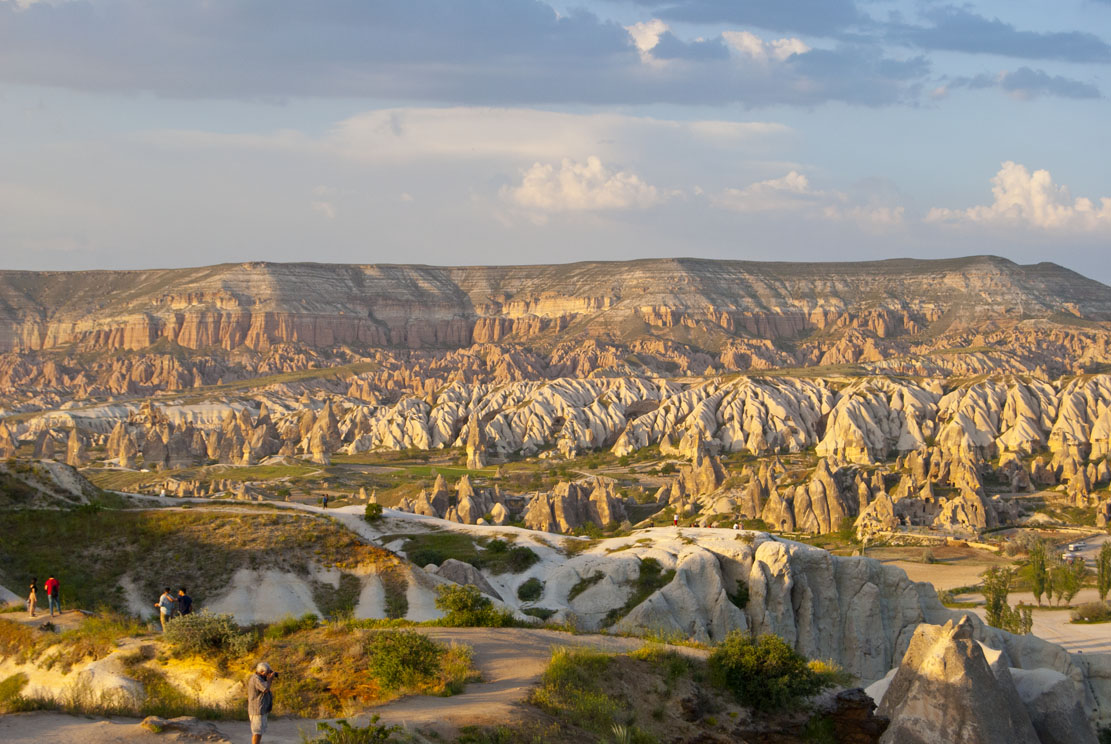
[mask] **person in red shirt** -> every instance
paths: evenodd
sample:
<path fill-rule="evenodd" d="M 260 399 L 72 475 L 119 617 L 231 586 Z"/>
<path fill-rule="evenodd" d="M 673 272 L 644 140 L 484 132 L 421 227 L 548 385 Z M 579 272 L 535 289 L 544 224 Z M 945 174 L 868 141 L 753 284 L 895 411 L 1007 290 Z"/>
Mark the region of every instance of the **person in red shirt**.
<path fill-rule="evenodd" d="M 50 617 L 54 616 L 55 608 L 60 616 L 61 612 L 59 599 L 60 585 L 57 579 L 51 574 L 44 585 L 48 600 L 50 612 Z"/>

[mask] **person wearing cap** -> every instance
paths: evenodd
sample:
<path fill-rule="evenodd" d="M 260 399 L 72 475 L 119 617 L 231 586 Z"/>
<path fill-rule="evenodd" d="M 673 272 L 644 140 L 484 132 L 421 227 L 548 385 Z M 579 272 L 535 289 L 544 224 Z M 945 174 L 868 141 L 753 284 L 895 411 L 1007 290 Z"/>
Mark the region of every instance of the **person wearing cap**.
<path fill-rule="evenodd" d="M 269 714 L 272 708 L 273 699 L 271 689 L 272 683 L 277 674 L 266 661 L 260 661 L 257 665 L 247 684 L 248 702 L 248 712 L 252 737 L 252 744 L 261 744 L 262 735 L 266 732 Z"/>

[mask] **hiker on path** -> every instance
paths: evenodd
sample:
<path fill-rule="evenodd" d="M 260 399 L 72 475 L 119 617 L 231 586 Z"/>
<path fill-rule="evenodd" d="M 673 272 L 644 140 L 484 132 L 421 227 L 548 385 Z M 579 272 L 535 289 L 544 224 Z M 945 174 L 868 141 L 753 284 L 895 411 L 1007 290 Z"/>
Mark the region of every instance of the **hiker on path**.
<path fill-rule="evenodd" d="M 183 587 L 179 589 L 177 600 L 177 613 L 182 616 L 192 614 L 192 598 L 188 595 L 186 587 Z"/>
<path fill-rule="evenodd" d="M 328 495 L 324 494 L 322 498 L 322 502 L 323 508 L 325 511 L 328 507 Z"/>
<path fill-rule="evenodd" d="M 166 630 L 166 623 L 172 616 L 176 603 L 169 587 L 165 587 L 163 592 L 158 601 L 154 606 L 159 610 L 161 627 L 163 634 Z"/>
<path fill-rule="evenodd" d="M 33 577 L 29 589 L 29 595 L 27 601 L 28 610 L 31 618 L 35 617 L 35 612 L 37 600 L 37 578 Z"/>
<path fill-rule="evenodd" d="M 44 585 L 45 590 L 47 595 L 49 608 L 51 617 L 54 617 L 55 608 L 60 616 L 61 612 L 59 599 L 60 585 L 57 579 L 51 573 Z"/>
<path fill-rule="evenodd" d="M 252 737 L 252 744 L 260 744 L 262 740 L 262 735 L 266 732 L 269 714 L 272 708 L 273 695 L 270 689 L 273 681 L 277 674 L 266 661 L 261 661 L 257 665 L 247 684 L 248 702 L 248 712 Z"/>

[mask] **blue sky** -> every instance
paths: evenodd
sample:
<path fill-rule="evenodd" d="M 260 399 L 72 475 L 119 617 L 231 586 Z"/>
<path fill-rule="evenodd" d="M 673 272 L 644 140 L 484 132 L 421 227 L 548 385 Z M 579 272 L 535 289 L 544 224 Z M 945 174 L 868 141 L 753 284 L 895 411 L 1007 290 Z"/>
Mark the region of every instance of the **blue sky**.
<path fill-rule="evenodd" d="M 155 0 L 0 0 L 0 269 L 142 268 L 248 260 L 299 260 L 452 264 L 552 262 L 683 255 L 760 260 L 840 260 L 995 253 L 1023 263 L 1054 261 L 1111 284 L 1111 150 L 1105 144 L 1111 113 L 1111 1 L 1081 0 L 960 3 L 870 0 Z"/>

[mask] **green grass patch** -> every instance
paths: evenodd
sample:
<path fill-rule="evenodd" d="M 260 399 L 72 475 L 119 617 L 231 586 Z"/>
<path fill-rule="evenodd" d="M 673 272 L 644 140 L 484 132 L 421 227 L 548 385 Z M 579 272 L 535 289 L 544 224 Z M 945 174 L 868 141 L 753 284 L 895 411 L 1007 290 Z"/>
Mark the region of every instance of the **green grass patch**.
<path fill-rule="evenodd" d="M 568 594 L 568 602 L 573 600 L 594 585 L 600 582 L 606 576 L 600 571 L 596 571 L 589 576 L 581 578 L 571 589 Z"/>
<path fill-rule="evenodd" d="M 454 532 L 434 532 L 406 536 L 394 535 L 383 537 L 384 543 L 405 536 L 402 550 L 415 565 L 422 566 L 432 563 L 438 565 L 451 558 L 469 563 L 477 568 L 496 574 L 511 573 L 521 573 L 539 561 L 539 556 L 528 547 L 513 545 L 502 539 L 472 538 L 469 534 Z"/>
<path fill-rule="evenodd" d="M 544 589 L 544 582 L 538 578 L 532 577 L 527 580 L 520 585 L 517 590 L 517 596 L 521 601 L 530 602 L 536 601 L 542 596 Z"/>
<path fill-rule="evenodd" d="M 665 571 L 659 561 L 654 558 L 648 557 L 640 560 L 640 570 L 637 578 L 633 584 L 633 591 L 622 607 L 611 609 L 602 620 L 602 627 L 608 627 L 613 625 L 652 594 L 669 583 L 675 577 L 675 569 L 670 569 Z"/>

